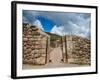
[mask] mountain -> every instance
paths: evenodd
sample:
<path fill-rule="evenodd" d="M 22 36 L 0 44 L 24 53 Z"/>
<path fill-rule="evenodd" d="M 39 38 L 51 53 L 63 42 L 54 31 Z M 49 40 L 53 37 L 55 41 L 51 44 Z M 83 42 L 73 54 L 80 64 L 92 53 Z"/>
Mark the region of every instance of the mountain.
<path fill-rule="evenodd" d="M 60 39 L 61 39 L 62 36 L 55 34 L 47 32 L 44 32 L 50 36 L 50 40 L 53 41 Z"/>

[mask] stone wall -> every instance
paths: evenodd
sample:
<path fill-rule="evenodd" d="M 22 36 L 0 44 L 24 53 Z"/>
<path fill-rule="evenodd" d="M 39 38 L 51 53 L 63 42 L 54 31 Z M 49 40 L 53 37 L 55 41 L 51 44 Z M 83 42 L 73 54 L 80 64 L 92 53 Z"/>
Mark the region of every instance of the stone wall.
<path fill-rule="evenodd" d="M 29 64 L 42 65 L 46 63 L 46 59 L 47 49 L 46 51 L 47 46 L 48 42 L 47 44 L 48 40 L 47 42 L 48 39 L 48 36 L 45 35 L 41 33 L 41 30 L 35 26 L 32 26 L 28 24 L 24 24 L 23 27 L 23 64 Z"/>
<path fill-rule="evenodd" d="M 91 44 L 90 40 L 85 38 L 73 35 L 68 36 L 64 37 L 66 38 L 66 42 L 65 40 L 66 45 L 65 54 L 67 54 L 68 62 L 69 63 L 80 64 L 84 64 L 82 65 L 86 64 L 89 64 L 90 66 L 91 62 L 91 51 L 90 53 L 91 49 Z"/>
<path fill-rule="evenodd" d="M 50 46 L 51 42 L 50 44 L 50 36 L 38 28 L 38 27 L 30 25 L 31 24 L 24 24 L 23 27 L 23 64 L 29 64 L 42 65 L 47 63 L 48 61 L 49 63 L 49 57 L 50 57 L 49 55 L 51 47 Z M 62 54 L 63 54 L 63 58 L 62 58 L 64 62 L 76 64 L 86 64 L 90 65 L 91 63 L 91 41 L 88 39 L 81 37 L 73 35 L 65 35 L 67 36 L 63 36 L 60 40 L 60 38 L 57 40 L 55 44 L 59 44 L 57 43 L 61 44 L 56 46 L 59 47 L 57 46 L 61 46 Z"/>

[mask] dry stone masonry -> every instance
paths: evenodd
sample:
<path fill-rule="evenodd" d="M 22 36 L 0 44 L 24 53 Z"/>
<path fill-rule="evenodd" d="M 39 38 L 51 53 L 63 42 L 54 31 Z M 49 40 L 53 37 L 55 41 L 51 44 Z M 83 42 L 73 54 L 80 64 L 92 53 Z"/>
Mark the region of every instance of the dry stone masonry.
<path fill-rule="evenodd" d="M 37 27 L 35 26 L 30 25 L 32 24 L 23 24 L 23 63 L 25 64 L 29 64 L 42 65 L 46 63 L 46 59 L 47 49 L 48 46 L 47 45 L 49 41 L 47 40 L 49 40 L 49 36 L 47 34 L 43 33 L 44 32 Z"/>
<path fill-rule="evenodd" d="M 78 36 L 72 35 L 60 36 L 53 34 L 45 32 L 44 32 L 39 28 L 37 27 L 39 26 L 35 26 L 30 24 L 24 23 L 23 26 L 23 64 L 28 64 L 39 65 L 43 65 L 49 62 L 50 55 L 50 51 L 56 48 L 56 47 L 60 47 L 62 51 L 62 58 L 61 60 L 66 63 L 75 64 L 83 65 L 86 64 L 91 65 L 91 41 L 88 39 Z"/>
<path fill-rule="evenodd" d="M 66 44 L 65 53 L 67 54 L 68 62 L 69 63 L 79 64 L 82 65 L 86 64 L 90 65 L 91 63 L 91 51 L 90 53 L 91 49 L 91 44 L 90 40 L 85 38 L 73 35 L 69 35 L 65 37 L 65 46 Z"/>

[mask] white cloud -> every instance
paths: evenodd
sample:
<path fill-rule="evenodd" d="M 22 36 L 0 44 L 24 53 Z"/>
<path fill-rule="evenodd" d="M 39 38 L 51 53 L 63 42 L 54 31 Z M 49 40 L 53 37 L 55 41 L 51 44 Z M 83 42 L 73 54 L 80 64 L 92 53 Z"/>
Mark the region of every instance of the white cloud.
<path fill-rule="evenodd" d="M 91 29 L 84 27 L 86 26 L 80 26 L 70 21 L 69 20 L 68 25 L 62 26 L 58 26 L 56 25 L 52 28 L 51 33 L 57 34 L 63 36 L 69 34 L 80 36 L 88 38 L 89 37 L 89 33 L 90 31 L 89 30 Z"/>
<path fill-rule="evenodd" d="M 86 26 L 82 25 L 79 25 L 72 22 L 70 22 L 70 27 L 72 27 L 72 31 L 71 29 L 72 33 L 73 34 L 79 36 L 80 36 L 84 37 L 89 38 L 90 30 L 90 28 Z"/>
<path fill-rule="evenodd" d="M 51 33 L 56 34 L 62 36 L 63 36 L 68 32 L 64 32 L 64 26 L 58 26 L 56 25 L 52 28 Z"/>
<path fill-rule="evenodd" d="M 69 34 L 76 35 L 89 38 L 91 37 L 91 17 L 90 13 L 74 13 L 70 12 L 66 13 L 60 12 L 62 13 L 52 12 L 48 12 L 38 11 L 40 12 L 36 11 L 28 11 L 30 10 L 24 12 L 28 15 L 29 15 L 30 18 L 28 18 L 30 22 L 31 21 L 32 22 L 38 19 L 37 16 L 41 16 L 45 18 L 49 19 L 54 22 L 55 26 L 51 29 L 51 33 L 58 34 L 58 35 L 62 35 Z M 33 22 L 40 27 L 43 31 L 43 26 L 42 26 L 40 21 L 35 21 L 37 22 Z"/>
<path fill-rule="evenodd" d="M 51 33 L 61 35 L 62 37 L 62 28 L 60 28 L 55 25 L 52 29 L 51 32 Z"/>
<path fill-rule="evenodd" d="M 44 31 L 44 29 L 40 21 L 38 20 L 37 20 L 33 22 L 33 25 L 37 26 L 39 28 Z"/>

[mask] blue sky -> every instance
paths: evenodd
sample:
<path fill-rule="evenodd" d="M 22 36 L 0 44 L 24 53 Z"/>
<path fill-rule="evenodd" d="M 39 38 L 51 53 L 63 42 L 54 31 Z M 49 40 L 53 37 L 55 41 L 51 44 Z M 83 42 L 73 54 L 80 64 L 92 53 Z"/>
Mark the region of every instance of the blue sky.
<path fill-rule="evenodd" d="M 27 10 L 23 10 L 23 20 L 24 24 L 26 22 L 30 23 L 34 25 L 34 24 L 40 27 L 43 31 L 48 32 L 49 32 L 63 36 L 64 35 L 69 34 L 76 35 L 88 38 L 90 38 L 91 30 L 90 32 L 91 26 L 91 14 L 89 13 L 79 13 L 63 12 L 51 12 L 39 11 Z"/>
<path fill-rule="evenodd" d="M 55 25 L 53 21 L 47 18 L 45 18 L 41 16 L 37 16 L 36 19 L 40 21 L 43 26 L 43 27 L 46 32 L 50 32 L 53 26 Z"/>

